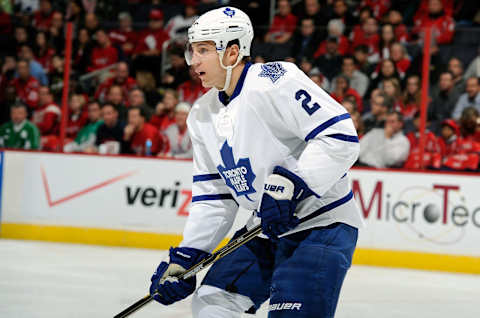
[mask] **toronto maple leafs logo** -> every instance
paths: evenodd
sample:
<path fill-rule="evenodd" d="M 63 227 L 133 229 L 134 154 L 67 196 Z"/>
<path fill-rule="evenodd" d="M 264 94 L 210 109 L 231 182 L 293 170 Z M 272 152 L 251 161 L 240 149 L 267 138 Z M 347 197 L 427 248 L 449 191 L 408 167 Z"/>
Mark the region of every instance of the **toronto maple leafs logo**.
<path fill-rule="evenodd" d="M 223 177 L 228 187 L 232 188 L 235 192 L 237 196 L 245 195 L 248 200 L 254 202 L 247 195 L 256 192 L 253 186 L 253 182 L 256 177 L 252 170 L 249 158 L 240 158 L 236 164 L 234 159 L 232 147 L 229 146 L 225 140 L 220 152 L 224 166 L 218 164 L 217 168 Z"/>
<path fill-rule="evenodd" d="M 262 65 L 261 68 L 262 70 L 258 77 L 267 77 L 271 79 L 273 83 L 274 83 L 287 72 L 286 70 L 280 63 L 276 62 L 270 62 L 272 63 L 267 63 Z"/>
<path fill-rule="evenodd" d="M 227 8 L 222 12 L 226 15 L 231 18 L 235 15 L 235 10 L 232 9 L 227 7 Z"/>

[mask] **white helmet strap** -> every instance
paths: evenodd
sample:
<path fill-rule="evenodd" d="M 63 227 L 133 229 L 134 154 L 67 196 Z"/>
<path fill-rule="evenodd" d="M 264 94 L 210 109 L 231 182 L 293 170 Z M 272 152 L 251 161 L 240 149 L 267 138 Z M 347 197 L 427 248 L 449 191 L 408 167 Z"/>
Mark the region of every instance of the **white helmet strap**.
<path fill-rule="evenodd" d="M 226 91 L 230 85 L 232 72 L 233 68 L 237 66 L 242 59 L 243 58 L 243 54 L 239 52 L 239 54 L 235 63 L 233 64 L 235 65 L 225 66 L 223 63 L 223 58 L 225 51 L 219 51 L 218 54 L 220 62 L 221 67 L 227 71 L 226 74 L 225 83 L 223 89 L 220 90 L 222 91 Z"/>

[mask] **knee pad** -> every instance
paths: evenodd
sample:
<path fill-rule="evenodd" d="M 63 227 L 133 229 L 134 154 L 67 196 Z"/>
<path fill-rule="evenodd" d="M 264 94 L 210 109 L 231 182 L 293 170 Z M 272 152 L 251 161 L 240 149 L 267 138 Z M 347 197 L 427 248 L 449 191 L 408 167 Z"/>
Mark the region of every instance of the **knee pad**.
<path fill-rule="evenodd" d="M 228 292 L 219 288 L 207 285 L 203 285 L 193 294 L 192 301 L 192 308 L 193 318 L 240 318 L 242 314 L 254 305 L 252 301 L 247 297 L 239 294 Z"/>

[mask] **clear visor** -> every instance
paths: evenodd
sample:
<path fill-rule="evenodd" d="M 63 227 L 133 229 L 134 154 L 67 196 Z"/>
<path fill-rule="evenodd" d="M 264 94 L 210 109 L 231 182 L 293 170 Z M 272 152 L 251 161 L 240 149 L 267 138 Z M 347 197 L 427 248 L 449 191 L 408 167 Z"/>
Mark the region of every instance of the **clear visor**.
<path fill-rule="evenodd" d="M 193 46 L 190 42 L 186 43 L 184 54 L 186 62 L 188 66 L 191 66 L 194 58 L 202 58 L 209 54 L 213 54 L 211 53 L 217 54 L 217 50 L 214 42 L 212 41 L 208 41 L 203 42 L 195 42 Z"/>
<path fill-rule="evenodd" d="M 185 46 L 184 55 L 186 62 L 188 66 L 191 66 L 191 62 L 193 58 L 193 48 L 191 44 L 187 41 L 186 45 Z"/>

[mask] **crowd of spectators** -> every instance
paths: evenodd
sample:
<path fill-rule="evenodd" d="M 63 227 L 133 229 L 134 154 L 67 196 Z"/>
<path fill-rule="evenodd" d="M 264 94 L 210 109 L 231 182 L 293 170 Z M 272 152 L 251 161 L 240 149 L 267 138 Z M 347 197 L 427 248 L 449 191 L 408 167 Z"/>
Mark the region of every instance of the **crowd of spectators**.
<path fill-rule="evenodd" d="M 350 113 L 360 138 L 361 153 L 357 164 L 379 168 L 421 168 L 478 171 L 480 159 L 480 6 L 474 1 L 432 0 L 309 0 L 299 1 L 277 0 L 273 21 L 268 26 L 266 17 L 270 7 L 270 0 L 235 1 L 197 0 L 169 1 L 97 1 L 13 0 L 0 2 L 1 75 L 0 82 L 0 147 L 88 153 L 152 155 L 191 158 L 191 143 L 187 133 L 186 118 L 193 102 L 206 92 L 195 73 L 187 67 L 183 53 L 187 29 L 200 14 L 212 8 L 227 4 L 241 8 L 251 17 L 255 30 L 255 38 L 252 47 L 252 62 L 266 62 L 280 60 L 296 63 L 312 80 L 325 90 Z M 72 71 L 69 88 L 67 122 L 63 144 L 59 138 L 65 58 L 65 28 L 67 21 L 74 24 Z M 426 26 L 431 28 L 428 109 L 424 144 L 422 150 L 419 142 L 423 51 Z"/>

